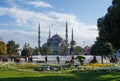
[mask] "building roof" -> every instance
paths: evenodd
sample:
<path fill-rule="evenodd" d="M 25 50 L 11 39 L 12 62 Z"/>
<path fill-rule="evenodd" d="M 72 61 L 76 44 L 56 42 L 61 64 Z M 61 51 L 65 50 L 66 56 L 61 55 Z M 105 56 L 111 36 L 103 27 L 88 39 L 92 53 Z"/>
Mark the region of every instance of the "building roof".
<path fill-rule="evenodd" d="M 53 39 L 61 39 L 62 37 L 60 35 L 56 34 L 51 37 Z"/>

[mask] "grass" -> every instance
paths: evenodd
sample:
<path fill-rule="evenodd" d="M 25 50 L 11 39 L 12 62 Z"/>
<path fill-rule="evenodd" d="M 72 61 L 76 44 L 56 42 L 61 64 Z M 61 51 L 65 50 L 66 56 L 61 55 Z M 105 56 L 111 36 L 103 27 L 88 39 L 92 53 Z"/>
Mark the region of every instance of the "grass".
<path fill-rule="evenodd" d="M 57 73 L 53 72 L 49 73 L 45 72 L 41 72 L 29 71 L 31 72 L 27 71 L 27 72 L 12 70 L 9 70 L 1 68 L 0 69 L 0 81 L 120 81 L 120 72 L 85 72 L 69 73 L 59 73 L 55 72 Z"/>

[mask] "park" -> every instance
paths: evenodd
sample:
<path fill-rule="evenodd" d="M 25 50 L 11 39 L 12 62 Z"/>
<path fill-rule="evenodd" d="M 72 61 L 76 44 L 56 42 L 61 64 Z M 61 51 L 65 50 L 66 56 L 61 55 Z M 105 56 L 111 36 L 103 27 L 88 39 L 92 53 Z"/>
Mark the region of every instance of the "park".
<path fill-rule="evenodd" d="M 16 1 L 14 0 L 8 0 L 8 2 L 2 1 L 0 4 L 7 4 L 0 6 L 0 19 L 1 17 L 0 24 L 0 81 L 120 81 L 120 24 L 120 0 L 112 0 L 107 10 L 106 14 L 101 17 L 98 17 L 96 21 L 97 21 L 96 26 L 94 26 L 88 29 L 80 26 L 84 26 L 86 25 L 77 21 L 78 19 L 72 14 L 67 15 L 62 13 L 53 12 L 52 9 L 57 10 L 54 7 L 46 2 L 37 0 L 34 1 L 30 0 L 30 2 L 25 1 L 21 0 Z M 90 45 L 86 43 L 94 40 L 91 38 L 94 37 L 95 32 L 93 33 L 92 31 L 97 31 L 97 35 L 95 36 L 94 43 Z M 10 20 L 12 20 L 6 24 L 2 22 L 9 21 L 2 16 L 6 18 L 10 16 Z M 5 33 L 5 28 L 10 25 L 9 32 Z M 24 6 L 27 5 L 30 9 L 26 7 L 24 10 L 22 6 Z M 9 35 L 12 31 L 12 34 L 15 30 L 14 36 Z M 52 13 L 47 12 L 47 13 L 43 15 L 46 11 L 52 11 Z M 65 11 L 61 6 L 60 11 Z M 11 19 L 18 18 L 15 22 Z M 45 8 L 49 8 L 48 10 L 44 10 Z M 65 9 L 67 10 L 73 10 L 72 9 Z M 36 10 L 42 10 L 40 12 Z M 93 15 L 90 12 L 89 15 Z M 11 22 L 15 24 L 11 25 Z M 24 27 L 22 24 L 20 23 L 24 23 Z M 74 10 L 78 11 L 77 8 Z M 18 32 L 17 28 L 20 29 Z M 31 8 L 30 6 L 35 6 Z M 34 26 L 36 28 L 31 28 Z M 91 32 L 86 32 L 89 30 Z M 82 42 L 84 44 L 79 44 Z M 93 27 L 96 27 L 95 30 Z M 34 8 L 33 12 L 32 8 Z M 5 7 L 8 6 L 9 8 Z M 14 23 L 17 22 L 17 24 Z M 29 35 L 26 34 L 29 33 Z M 88 25 L 91 26 L 93 25 Z"/>

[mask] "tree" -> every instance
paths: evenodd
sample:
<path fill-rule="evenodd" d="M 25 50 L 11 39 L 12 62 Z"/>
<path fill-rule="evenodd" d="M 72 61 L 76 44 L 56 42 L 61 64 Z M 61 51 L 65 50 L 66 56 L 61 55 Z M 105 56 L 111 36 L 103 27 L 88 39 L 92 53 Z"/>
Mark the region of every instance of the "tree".
<path fill-rule="evenodd" d="M 10 56 L 18 56 L 19 55 L 18 51 L 19 53 L 19 44 L 16 44 L 15 41 L 11 40 L 12 41 L 8 41 L 7 46 L 7 54 Z"/>
<path fill-rule="evenodd" d="M 79 63 L 82 65 L 84 65 L 85 57 L 82 55 L 78 56 L 74 59 L 78 59 Z"/>
<path fill-rule="evenodd" d="M 65 48 L 61 48 L 58 52 L 58 54 L 64 55 L 66 53 L 66 49 Z"/>
<path fill-rule="evenodd" d="M 34 47 L 36 48 L 33 48 L 33 53 L 31 54 L 35 55 L 39 55 L 38 51 L 39 53 L 39 51 L 38 47 Z"/>
<path fill-rule="evenodd" d="M 32 53 L 32 49 L 29 44 L 25 43 L 23 47 L 23 50 L 21 52 L 21 56 L 25 56 L 26 57 L 31 55 Z"/>
<path fill-rule="evenodd" d="M 101 18 L 99 18 L 97 23 L 99 34 L 98 40 L 101 41 L 102 39 L 102 41 L 111 43 L 116 50 L 119 49 L 120 49 L 120 41 L 117 40 L 120 40 L 120 34 L 119 36 L 120 32 L 120 0 L 113 0 L 112 3 L 113 4 L 109 7 L 105 16 Z"/>
<path fill-rule="evenodd" d="M 103 56 L 105 56 L 112 55 L 114 51 L 112 45 L 111 44 L 106 42 L 107 43 L 101 42 L 97 42 L 92 46 L 91 51 L 91 55 L 100 55 L 101 57 L 101 61 L 103 64 Z"/>
<path fill-rule="evenodd" d="M 5 43 L 6 42 L 0 41 L 0 55 L 6 55 L 7 53 L 7 47 Z"/>
<path fill-rule="evenodd" d="M 50 54 L 54 51 L 52 49 L 45 45 L 45 46 L 42 47 L 42 54 L 46 54 L 44 55 L 49 54 Z"/>
<path fill-rule="evenodd" d="M 83 54 L 83 50 L 82 47 L 78 46 L 75 46 L 74 49 L 75 54 Z"/>

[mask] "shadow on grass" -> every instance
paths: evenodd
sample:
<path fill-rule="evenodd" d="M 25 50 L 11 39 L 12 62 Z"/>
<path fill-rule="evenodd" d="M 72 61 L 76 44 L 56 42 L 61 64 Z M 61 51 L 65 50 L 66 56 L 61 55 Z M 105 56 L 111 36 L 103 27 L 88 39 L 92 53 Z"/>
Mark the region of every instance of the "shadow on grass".
<path fill-rule="evenodd" d="M 56 75 L 52 76 L 44 76 L 40 77 L 42 76 L 38 77 L 16 77 L 4 78 L 0 78 L 0 81 L 120 81 L 120 76 L 119 78 L 120 73 L 94 73 L 96 72 L 92 73 L 88 72 L 90 73 L 76 73 L 72 75 L 74 76 L 64 76 L 58 75 L 54 76 Z"/>
<path fill-rule="evenodd" d="M 120 81 L 120 72 L 90 72 L 82 73 L 78 72 L 80 73 L 76 73 L 73 75 L 80 77 L 82 77 L 82 81 Z"/>
<path fill-rule="evenodd" d="M 82 79 L 73 77 L 63 76 L 45 76 L 43 77 L 22 77 L 8 78 L 1 78 L 0 81 L 84 81 Z"/>

